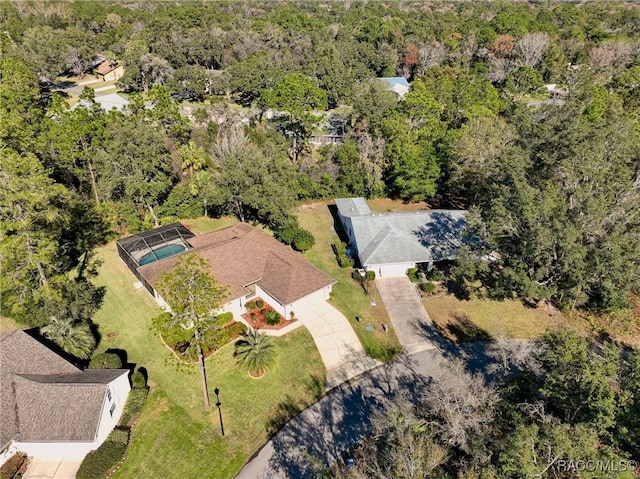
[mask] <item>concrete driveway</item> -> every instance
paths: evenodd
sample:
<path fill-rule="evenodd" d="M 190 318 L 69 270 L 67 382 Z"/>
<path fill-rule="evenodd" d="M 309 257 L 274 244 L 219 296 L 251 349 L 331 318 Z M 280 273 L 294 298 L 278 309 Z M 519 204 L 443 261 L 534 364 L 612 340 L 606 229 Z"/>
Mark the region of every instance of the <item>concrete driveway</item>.
<path fill-rule="evenodd" d="M 366 354 L 358 338 L 346 317 L 339 311 L 327 302 L 323 302 L 303 309 L 296 307 L 296 317 L 310 332 L 319 351 L 327 370 L 327 389 L 330 389 L 380 364 Z"/>
<path fill-rule="evenodd" d="M 434 344 L 426 338 L 424 331 L 432 328 L 432 323 L 422 303 L 415 286 L 405 275 L 404 277 L 384 278 L 377 279 L 375 283 L 392 323 L 400 343 L 407 354 L 411 354 L 435 348 Z"/>
<path fill-rule="evenodd" d="M 22 479 L 74 479 L 83 459 L 54 459 L 32 458 Z"/>

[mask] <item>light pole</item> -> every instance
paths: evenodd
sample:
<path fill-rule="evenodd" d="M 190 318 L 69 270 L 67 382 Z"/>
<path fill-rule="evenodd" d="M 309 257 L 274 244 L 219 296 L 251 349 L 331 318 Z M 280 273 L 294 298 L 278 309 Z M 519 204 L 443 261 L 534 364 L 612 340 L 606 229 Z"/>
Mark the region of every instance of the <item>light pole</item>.
<path fill-rule="evenodd" d="M 221 403 L 219 399 L 219 388 L 214 388 L 214 392 L 216 396 L 216 405 L 218 409 L 222 437 L 223 436 L 225 435 L 224 430 L 222 417 L 221 410 Z"/>

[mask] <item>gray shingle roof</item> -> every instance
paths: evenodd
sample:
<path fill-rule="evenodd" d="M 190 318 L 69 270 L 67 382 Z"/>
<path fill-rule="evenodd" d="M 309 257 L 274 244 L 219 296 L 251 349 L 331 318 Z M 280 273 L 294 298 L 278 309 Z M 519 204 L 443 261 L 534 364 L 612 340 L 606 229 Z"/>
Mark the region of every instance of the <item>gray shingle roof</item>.
<path fill-rule="evenodd" d="M 335 200 L 336 205 L 340 214 L 345 217 L 352 217 L 366 215 L 371 215 L 372 212 L 364 198 L 340 198 Z"/>
<path fill-rule="evenodd" d="M 22 330 L 14 330 L 0 334 L 0 448 L 19 434 L 19 440 L 32 442 L 73 441 L 93 441 L 98 428 L 108 384 L 118 377 L 128 374 L 128 370 L 80 370 Z"/>
<path fill-rule="evenodd" d="M 454 258 L 460 245 L 466 224 L 466 210 L 432 210 L 413 212 L 355 214 L 342 216 L 350 216 L 360 261 L 363 265 L 437 261 Z M 345 199 L 335 200 L 342 215 L 342 208 L 348 208 L 349 204 Z M 355 198 L 351 201 L 360 200 L 365 201 L 361 198 Z M 346 209 L 347 213 L 352 210 Z"/>

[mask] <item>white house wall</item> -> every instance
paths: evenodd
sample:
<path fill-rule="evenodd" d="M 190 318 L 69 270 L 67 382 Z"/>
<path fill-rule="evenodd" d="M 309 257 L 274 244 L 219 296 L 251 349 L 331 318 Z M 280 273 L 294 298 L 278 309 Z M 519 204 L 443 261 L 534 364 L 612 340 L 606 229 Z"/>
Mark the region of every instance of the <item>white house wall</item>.
<path fill-rule="evenodd" d="M 268 293 L 256 284 L 256 298 L 259 297 L 263 299 L 267 303 L 275 310 L 279 312 L 282 316 L 286 318 L 287 312 L 286 307 L 281 304 L 274 298 Z"/>
<path fill-rule="evenodd" d="M 122 375 L 111 382 L 108 386 L 111 392 L 111 400 L 105 393 L 105 400 L 96 437 L 98 445 L 104 441 L 117 424 L 123 412 L 130 388 L 129 380 L 127 372 Z M 109 411 L 113 404 L 115 408 L 112 415 Z"/>
<path fill-rule="evenodd" d="M 16 441 L 14 444 L 17 449 L 25 453 L 29 456 L 46 459 L 81 459 L 91 451 L 95 449 L 100 445 L 97 441 L 87 442 L 71 442 L 29 443 Z"/>

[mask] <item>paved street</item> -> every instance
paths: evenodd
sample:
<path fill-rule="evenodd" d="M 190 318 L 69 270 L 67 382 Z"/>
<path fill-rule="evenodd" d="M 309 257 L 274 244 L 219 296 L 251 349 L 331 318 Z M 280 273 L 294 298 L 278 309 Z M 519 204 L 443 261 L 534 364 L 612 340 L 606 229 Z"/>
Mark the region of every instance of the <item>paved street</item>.
<path fill-rule="evenodd" d="M 380 278 L 375 281 L 376 286 L 388 313 L 399 341 L 406 353 L 411 354 L 434 348 L 434 344 L 425 336 L 424 331 L 431 327 L 432 323 L 422 303 L 415 286 L 407 276 L 388 278 Z"/>
<path fill-rule="evenodd" d="M 446 366 L 446 358 L 458 358 L 464 361 L 469 370 L 489 373 L 491 365 L 501 360 L 501 352 L 516 362 L 521 361 L 530 349 L 530 343 L 526 341 L 509 341 L 499 347 L 490 342 L 476 343 L 457 346 L 445 342 L 446 348 L 436 348 L 401 357 L 398 361 L 377 368 L 330 391 L 328 395 L 298 415 L 279 431 L 237 475 L 237 479 L 301 479 L 315 477 L 313 466 L 314 461 L 331 463 L 341 459 L 343 452 L 353 446 L 359 438 L 369 432 L 371 426 L 370 417 L 378 411 L 382 411 L 387 401 L 398 395 L 406 396 L 410 401 L 420 401 L 428 378 Z"/>

